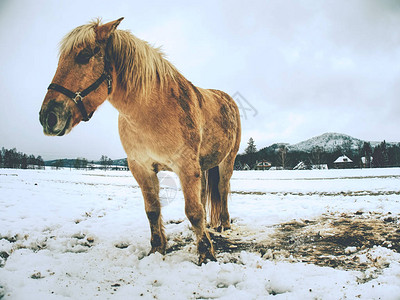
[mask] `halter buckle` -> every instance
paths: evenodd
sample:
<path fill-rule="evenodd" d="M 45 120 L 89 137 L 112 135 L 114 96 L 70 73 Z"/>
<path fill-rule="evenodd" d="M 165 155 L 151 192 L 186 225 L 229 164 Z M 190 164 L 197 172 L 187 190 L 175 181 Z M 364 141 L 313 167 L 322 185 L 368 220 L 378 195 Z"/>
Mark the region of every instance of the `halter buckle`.
<path fill-rule="evenodd" d="M 108 94 L 110 94 L 112 89 L 112 78 L 110 74 L 107 74 L 106 81 L 107 79 L 108 89 Z"/>
<path fill-rule="evenodd" d="M 78 105 L 78 102 L 82 102 L 82 101 L 84 97 L 81 96 L 81 92 L 76 92 L 75 95 L 75 97 L 71 99 L 75 102 L 74 103 Z"/>

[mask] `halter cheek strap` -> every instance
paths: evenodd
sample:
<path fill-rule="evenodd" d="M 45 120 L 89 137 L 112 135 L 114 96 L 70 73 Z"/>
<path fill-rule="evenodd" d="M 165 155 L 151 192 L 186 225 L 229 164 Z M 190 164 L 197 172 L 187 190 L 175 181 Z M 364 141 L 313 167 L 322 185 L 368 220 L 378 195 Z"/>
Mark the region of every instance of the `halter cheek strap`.
<path fill-rule="evenodd" d="M 82 120 L 86 122 L 90 120 L 94 112 L 94 111 L 88 114 L 82 100 L 89 94 L 95 90 L 105 81 L 107 81 L 108 87 L 108 94 L 110 94 L 112 90 L 112 78 L 110 74 L 111 67 L 109 61 L 107 57 L 105 57 L 105 62 L 103 74 L 92 84 L 87 88 L 80 92 L 74 92 L 62 86 L 55 83 L 51 83 L 48 88 L 48 90 L 54 90 L 61 93 L 65 95 L 73 101 L 81 113 L 83 119 Z"/>

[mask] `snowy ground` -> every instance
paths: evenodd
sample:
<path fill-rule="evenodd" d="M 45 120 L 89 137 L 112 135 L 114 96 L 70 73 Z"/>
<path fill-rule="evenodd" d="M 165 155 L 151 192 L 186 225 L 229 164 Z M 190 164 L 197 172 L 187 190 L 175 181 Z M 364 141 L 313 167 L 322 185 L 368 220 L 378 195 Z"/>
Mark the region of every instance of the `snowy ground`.
<path fill-rule="evenodd" d="M 197 256 L 190 225 L 184 214 L 184 201 L 175 174 L 161 173 L 163 212 L 169 246 L 168 255 L 153 254 L 148 257 L 150 233 L 140 190 L 130 173 L 120 171 L 14 170 L 0 169 L 0 298 L 13 299 L 233 299 L 400 299 L 400 169 L 328 170 L 316 171 L 257 171 L 235 172 L 231 182 L 230 214 L 233 220 L 232 231 L 212 234 L 216 244 L 218 261 L 197 267 Z"/>

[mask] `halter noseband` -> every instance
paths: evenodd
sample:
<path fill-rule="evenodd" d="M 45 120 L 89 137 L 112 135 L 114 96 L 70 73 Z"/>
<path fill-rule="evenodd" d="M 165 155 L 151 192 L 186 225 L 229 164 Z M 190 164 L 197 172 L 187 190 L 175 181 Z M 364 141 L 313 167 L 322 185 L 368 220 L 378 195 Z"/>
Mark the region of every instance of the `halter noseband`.
<path fill-rule="evenodd" d="M 70 98 L 75 104 L 78 108 L 83 118 L 82 120 L 86 122 L 90 120 L 94 112 L 94 111 L 88 114 L 83 103 L 82 99 L 95 90 L 106 80 L 108 85 L 108 94 L 110 94 L 112 90 L 112 78 L 110 72 L 111 68 L 109 60 L 106 54 L 104 60 L 104 70 L 101 76 L 92 84 L 87 88 L 80 92 L 74 92 L 62 86 L 55 83 L 51 83 L 48 88 L 48 90 L 54 90 L 63 94 Z"/>

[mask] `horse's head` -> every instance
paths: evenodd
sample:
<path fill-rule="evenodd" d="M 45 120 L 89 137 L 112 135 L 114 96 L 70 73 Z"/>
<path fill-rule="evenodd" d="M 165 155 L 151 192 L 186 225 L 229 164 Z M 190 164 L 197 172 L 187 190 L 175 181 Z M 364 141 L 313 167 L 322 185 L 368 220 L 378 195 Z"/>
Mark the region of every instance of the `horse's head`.
<path fill-rule="evenodd" d="M 52 82 L 49 87 L 41 108 L 40 115 L 40 122 L 46 135 L 57 136 L 61 136 L 67 133 L 82 120 L 88 121 L 98 106 L 102 104 L 107 98 L 111 91 L 112 87 L 111 67 L 107 51 L 107 44 L 110 37 L 117 27 L 123 18 L 100 26 L 99 21 L 88 25 L 81 26 L 75 29 L 64 38 L 61 44 L 59 61 L 57 70 Z"/>

